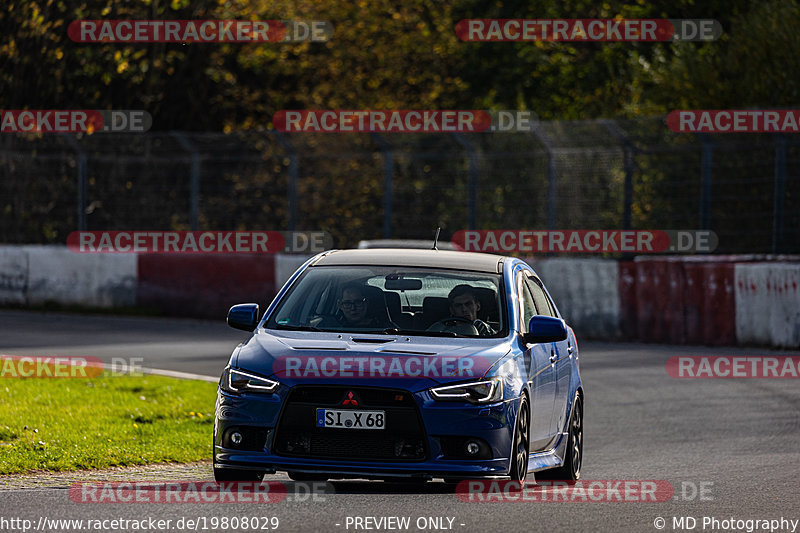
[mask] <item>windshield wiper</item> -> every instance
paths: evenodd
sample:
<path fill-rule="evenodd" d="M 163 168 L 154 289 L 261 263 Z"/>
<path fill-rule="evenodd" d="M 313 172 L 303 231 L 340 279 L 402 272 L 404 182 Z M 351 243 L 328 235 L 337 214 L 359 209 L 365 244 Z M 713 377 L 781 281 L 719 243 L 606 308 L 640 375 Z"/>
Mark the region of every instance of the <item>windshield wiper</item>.
<path fill-rule="evenodd" d="M 395 335 L 407 335 L 428 336 L 457 337 L 464 336 L 451 331 L 434 331 L 414 330 L 395 328 L 388 328 L 383 330 L 383 333 Z"/>
<path fill-rule="evenodd" d="M 281 324 L 275 326 L 275 329 L 283 330 L 298 331 L 309 331 L 318 332 L 325 331 L 313 326 L 305 325 L 299 325 L 295 326 L 289 325 L 279 325 Z"/>

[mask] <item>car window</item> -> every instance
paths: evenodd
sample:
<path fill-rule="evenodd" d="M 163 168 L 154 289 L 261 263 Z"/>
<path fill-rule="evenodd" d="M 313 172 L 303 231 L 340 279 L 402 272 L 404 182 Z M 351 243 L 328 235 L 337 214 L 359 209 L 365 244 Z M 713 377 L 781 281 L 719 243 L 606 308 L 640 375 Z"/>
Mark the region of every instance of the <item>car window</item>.
<path fill-rule="evenodd" d="M 522 319 L 521 329 L 523 332 L 527 332 L 530 319 L 536 314 L 536 309 L 534 300 L 525 282 L 525 276 L 520 275 L 520 279 L 518 284 L 522 309 Z"/>
<path fill-rule="evenodd" d="M 543 290 L 544 295 L 551 311 L 551 316 L 558 318 L 560 318 L 557 311 L 555 304 L 553 302 L 552 298 L 548 295 L 546 291 Z"/>
<path fill-rule="evenodd" d="M 537 314 L 547 316 L 555 317 L 555 313 L 551 305 L 542 288 L 534 278 L 530 277 L 526 277 L 525 282 L 529 291 L 532 295 L 535 303 Z"/>
<path fill-rule="evenodd" d="M 363 332 L 383 332 L 390 329 L 412 334 L 443 336 L 465 335 L 470 336 L 504 336 L 507 329 L 507 318 L 501 290 L 502 276 L 495 274 L 439 269 L 356 266 L 315 266 L 306 270 L 277 305 L 266 323 L 266 327 L 277 329 L 315 329 L 324 331 Z M 454 295 L 466 292 L 472 297 L 474 317 L 462 318 L 452 316 L 449 298 L 451 290 Z M 490 328 L 481 327 L 471 328 L 477 318 Z"/>

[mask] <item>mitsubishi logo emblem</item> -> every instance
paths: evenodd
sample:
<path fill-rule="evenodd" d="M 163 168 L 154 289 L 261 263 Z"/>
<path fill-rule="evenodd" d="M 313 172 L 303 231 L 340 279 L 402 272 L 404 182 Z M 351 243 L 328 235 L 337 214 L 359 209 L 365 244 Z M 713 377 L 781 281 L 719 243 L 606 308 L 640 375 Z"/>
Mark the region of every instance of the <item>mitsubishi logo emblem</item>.
<path fill-rule="evenodd" d="M 342 405 L 349 405 L 358 406 L 358 401 L 354 398 L 354 394 L 352 391 L 348 391 L 347 396 L 347 398 L 343 400 Z"/>

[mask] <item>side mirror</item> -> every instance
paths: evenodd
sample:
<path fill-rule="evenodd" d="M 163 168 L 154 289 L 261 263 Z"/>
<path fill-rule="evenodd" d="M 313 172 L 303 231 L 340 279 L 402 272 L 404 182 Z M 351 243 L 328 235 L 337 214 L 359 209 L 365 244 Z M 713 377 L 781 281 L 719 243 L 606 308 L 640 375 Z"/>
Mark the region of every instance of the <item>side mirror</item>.
<path fill-rule="evenodd" d="M 523 341 L 530 344 L 537 343 L 555 342 L 565 340 L 568 334 L 565 322 L 561 319 L 547 316 L 535 315 L 530 320 L 528 326 L 528 333 L 524 334 Z"/>
<path fill-rule="evenodd" d="M 248 303 L 246 304 L 240 304 L 232 306 L 229 311 L 227 317 L 227 323 L 230 327 L 247 331 L 252 332 L 258 323 L 259 309 L 259 304 Z"/>

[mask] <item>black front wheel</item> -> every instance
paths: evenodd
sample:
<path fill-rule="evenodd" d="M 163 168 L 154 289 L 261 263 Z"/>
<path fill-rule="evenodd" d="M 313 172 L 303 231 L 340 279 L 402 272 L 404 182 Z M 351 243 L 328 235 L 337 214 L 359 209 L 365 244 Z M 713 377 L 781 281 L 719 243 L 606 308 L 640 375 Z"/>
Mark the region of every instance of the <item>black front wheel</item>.
<path fill-rule="evenodd" d="M 521 401 L 514 433 L 514 437 L 512 451 L 512 460 L 509 475 L 512 480 L 517 481 L 524 481 L 527 475 L 529 451 L 529 429 L 530 413 L 527 398 L 523 397 Z"/>

